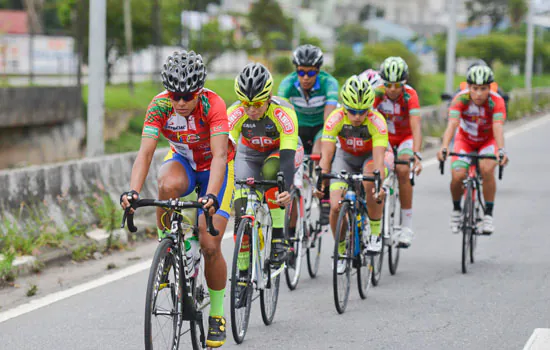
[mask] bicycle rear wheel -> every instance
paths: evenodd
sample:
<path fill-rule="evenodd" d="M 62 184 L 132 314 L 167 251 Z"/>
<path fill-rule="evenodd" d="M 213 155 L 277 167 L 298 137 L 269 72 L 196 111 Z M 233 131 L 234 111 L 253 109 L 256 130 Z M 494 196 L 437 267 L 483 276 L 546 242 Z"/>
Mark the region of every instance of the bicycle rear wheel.
<path fill-rule="evenodd" d="M 333 257 L 333 285 L 335 306 L 339 314 L 344 313 L 348 302 L 350 290 L 350 278 L 352 266 L 354 248 L 353 239 L 353 233 L 354 227 L 353 222 L 354 216 L 349 206 L 349 202 L 344 202 L 340 210 L 337 222 L 335 234 Z M 339 254 L 339 247 L 341 238 L 345 243 L 345 250 L 344 254 Z M 345 268 L 339 274 L 338 267 L 338 261 L 343 259 Z"/>
<path fill-rule="evenodd" d="M 307 230 L 306 232 L 307 242 L 307 249 L 306 253 L 307 259 L 308 272 L 311 278 L 316 278 L 320 265 L 322 241 L 320 222 L 321 207 L 319 199 L 315 197 L 312 197 L 309 220 L 305 226 Z"/>
<path fill-rule="evenodd" d="M 470 264 L 470 255 L 473 260 L 473 255 L 471 249 L 473 230 L 472 220 L 473 216 L 472 189 L 471 184 L 467 183 L 466 194 L 464 202 L 463 215 L 462 232 L 463 230 L 462 251 L 462 272 L 463 274 L 467 273 L 468 267 L 469 262 Z"/>
<path fill-rule="evenodd" d="M 387 227 L 384 226 L 383 230 L 387 230 L 389 238 L 386 243 L 388 252 L 388 264 L 391 276 L 397 272 L 400 254 L 400 248 L 398 248 L 398 241 L 396 233 L 396 227 L 400 226 L 401 212 L 399 193 L 397 189 L 393 196 L 389 197 L 384 206 L 384 223 Z M 385 219 L 386 213 L 389 215 L 388 220 Z"/>
<path fill-rule="evenodd" d="M 300 277 L 303 258 L 305 253 L 304 244 L 305 223 L 303 216 L 304 212 L 301 203 L 301 196 L 299 190 L 293 190 L 290 205 L 286 208 L 285 219 L 285 226 L 284 231 L 290 245 L 291 250 L 285 271 L 285 278 L 287 285 L 290 290 L 295 290 L 298 284 Z M 290 232 L 293 215 L 295 218 L 295 230 L 294 235 L 290 235 Z"/>
<path fill-rule="evenodd" d="M 149 273 L 146 296 L 144 334 L 145 348 L 147 350 L 172 348 L 177 349 L 179 345 L 182 322 L 182 288 L 180 272 L 183 268 L 174 255 L 176 251 L 170 238 L 164 238 L 157 247 Z"/>
<path fill-rule="evenodd" d="M 237 230 L 232 265 L 230 297 L 231 319 L 231 325 L 233 337 L 237 344 L 241 344 L 245 337 L 249 323 L 250 312 L 251 310 L 253 290 L 252 273 L 252 227 L 252 221 L 248 218 L 242 218 Z"/>

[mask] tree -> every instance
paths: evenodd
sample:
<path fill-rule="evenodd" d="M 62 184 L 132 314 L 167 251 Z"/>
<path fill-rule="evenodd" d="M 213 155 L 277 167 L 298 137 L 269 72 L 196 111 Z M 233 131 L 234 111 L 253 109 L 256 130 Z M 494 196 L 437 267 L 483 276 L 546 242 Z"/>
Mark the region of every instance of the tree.
<path fill-rule="evenodd" d="M 249 13 L 248 18 L 252 31 L 256 34 L 262 45 L 263 54 L 267 58 L 269 54 L 275 47 L 275 43 L 271 39 L 275 38 L 279 40 L 280 36 L 276 33 L 281 33 L 287 42 L 291 42 L 292 38 L 292 19 L 285 16 L 281 8 L 276 0 L 259 0 L 255 3 L 253 3 Z"/>
<path fill-rule="evenodd" d="M 518 32 L 521 25 L 523 19 L 527 13 L 528 7 L 525 0 L 508 0 L 508 7 L 509 17 L 513 28 L 516 33 Z"/>
<path fill-rule="evenodd" d="M 107 0 L 107 49 L 105 55 L 107 62 L 107 76 L 108 82 L 110 82 L 112 66 L 121 55 L 126 54 L 126 50 L 124 34 L 123 7 L 122 1 L 116 0 Z M 151 17 L 152 5 L 150 0 L 131 0 L 132 8 L 139 9 L 139 15 L 134 15 L 132 19 L 132 30 L 134 34 L 132 40 L 133 49 L 138 50 L 145 48 L 151 44 Z M 180 36 L 175 32 L 179 32 L 180 20 L 179 11 L 173 11 L 179 8 L 179 0 L 162 0 L 161 5 L 162 20 L 164 28 L 172 28 L 174 32 L 164 31 L 161 38 L 163 44 L 175 44 Z M 79 17 L 73 15 L 77 8 L 77 4 L 82 0 L 57 0 L 58 17 L 61 23 L 68 31 L 73 32 L 75 27 L 72 23 Z M 89 25 L 88 27 L 89 15 L 87 7 L 81 17 L 85 22 L 84 49 L 83 61 L 87 62 L 88 56 L 88 35 Z"/>
<path fill-rule="evenodd" d="M 469 0 L 465 3 L 468 14 L 468 22 L 472 23 L 481 19 L 486 16 L 490 18 L 491 30 L 499 24 L 505 18 L 507 14 L 508 8 L 507 4 L 505 0 Z"/>
<path fill-rule="evenodd" d="M 221 31 L 218 20 L 214 20 L 203 25 L 200 31 L 195 32 L 192 36 L 192 40 L 190 48 L 201 54 L 204 59 L 207 66 L 209 66 L 211 62 L 226 51 L 235 49 L 235 43 L 233 39 L 233 31 Z"/>
<path fill-rule="evenodd" d="M 353 45 L 357 43 L 365 42 L 367 40 L 369 31 L 361 25 L 356 23 L 351 24 L 346 24 L 337 28 L 336 31 L 337 43 L 343 43 L 349 45 Z"/>

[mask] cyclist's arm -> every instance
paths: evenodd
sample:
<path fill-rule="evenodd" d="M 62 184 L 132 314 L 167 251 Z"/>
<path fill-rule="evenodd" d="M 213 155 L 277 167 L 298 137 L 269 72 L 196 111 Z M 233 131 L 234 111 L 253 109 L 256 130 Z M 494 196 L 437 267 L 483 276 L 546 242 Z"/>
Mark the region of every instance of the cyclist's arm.
<path fill-rule="evenodd" d="M 373 147 L 372 154 L 373 152 L 373 162 L 374 168 L 375 170 L 379 170 L 381 179 L 383 181 L 385 177 L 385 168 L 384 161 L 385 153 L 387 149 L 387 147 L 377 146 L 378 147 Z"/>
<path fill-rule="evenodd" d="M 319 164 L 322 170 L 322 173 L 330 173 L 332 161 L 336 150 L 336 144 L 338 135 L 342 128 L 344 114 L 343 116 L 343 110 L 339 109 L 332 112 L 325 123 L 321 140 L 321 159 Z"/>
<path fill-rule="evenodd" d="M 372 126 L 370 130 L 369 130 L 373 136 L 372 137 L 373 153 L 373 157 L 374 169 L 379 170 L 382 181 L 385 177 L 385 168 L 384 161 L 385 153 L 388 147 L 389 142 L 389 138 L 388 134 L 387 125 L 383 116 L 379 112 L 373 111 L 373 113 L 368 116 Z"/>
<path fill-rule="evenodd" d="M 442 148 L 448 149 L 451 141 L 458 127 L 459 123 L 459 119 L 454 118 L 450 118 L 448 122 L 448 124 L 442 138 Z"/>
<path fill-rule="evenodd" d="M 339 89 L 339 85 L 337 80 L 334 77 L 330 76 L 325 80 L 326 88 L 326 102 L 324 110 L 324 121 L 326 121 L 331 113 L 336 109 L 338 103 Z"/>
<path fill-rule="evenodd" d="M 210 132 L 210 146 L 212 154 L 212 159 L 210 167 L 210 173 L 206 194 L 213 194 L 218 196 L 224 181 L 227 163 L 229 136 L 229 123 L 225 103 L 220 97 L 211 100 L 211 107 L 208 113 L 207 120 L 209 124 Z"/>
<path fill-rule="evenodd" d="M 506 118 L 506 111 L 504 99 L 500 97 L 496 100 L 496 104 L 493 113 L 493 134 L 496 142 L 499 149 L 504 148 L 504 134 L 503 125 Z"/>
<path fill-rule="evenodd" d="M 289 190 L 293 184 L 294 180 L 295 166 L 295 156 L 298 145 L 298 127 L 297 118 L 294 110 L 288 108 L 280 110 L 276 115 L 275 119 L 280 135 L 280 169 L 283 173 L 285 181 L 285 190 Z"/>
<path fill-rule="evenodd" d="M 421 116 L 420 111 L 420 106 L 418 97 L 416 91 L 411 89 L 410 92 L 411 96 L 408 102 L 408 108 L 409 112 L 410 124 L 411 129 L 413 138 L 413 152 L 420 152 L 422 144 Z"/>
<path fill-rule="evenodd" d="M 289 93 L 289 89 L 292 84 L 292 74 L 291 74 L 287 76 L 281 81 L 276 96 L 288 99 Z"/>
<path fill-rule="evenodd" d="M 453 98 L 449 108 L 448 123 L 445 131 L 442 138 L 442 148 L 448 149 L 451 141 L 459 125 L 459 121 L 461 117 L 462 113 L 466 106 L 466 102 L 462 100 L 464 98 L 461 93 Z"/>
<path fill-rule="evenodd" d="M 322 170 L 322 173 L 330 173 L 331 171 L 332 160 L 334 156 L 336 149 L 336 143 L 334 142 L 323 140 L 322 143 L 321 155 L 321 159 L 319 164 Z"/>
<path fill-rule="evenodd" d="M 139 150 L 132 169 L 130 184 L 130 189 L 140 193 L 147 176 L 155 151 L 158 141 L 157 139 L 147 137 L 143 137 L 141 143 Z"/>

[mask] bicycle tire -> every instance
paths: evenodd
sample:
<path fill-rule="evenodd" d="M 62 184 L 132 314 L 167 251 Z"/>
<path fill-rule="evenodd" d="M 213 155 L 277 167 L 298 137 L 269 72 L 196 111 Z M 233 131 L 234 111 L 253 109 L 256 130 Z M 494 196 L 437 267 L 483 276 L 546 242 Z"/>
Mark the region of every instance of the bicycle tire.
<path fill-rule="evenodd" d="M 333 284 L 334 300 L 336 309 L 339 314 L 344 313 L 348 302 L 350 291 L 350 276 L 352 267 L 351 265 L 353 253 L 353 219 L 354 217 L 348 202 L 344 202 L 341 207 L 338 217 L 335 233 L 333 256 Z M 346 266 L 344 273 L 340 274 L 338 273 L 339 247 L 341 229 L 346 222 L 348 226 L 343 240 L 346 242 L 346 252 L 345 256 Z M 343 277 L 343 290 L 339 292 L 339 277 Z"/>
<path fill-rule="evenodd" d="M 475 258 L 474 258 L 477 241 L 477 233 L 478 233 L 476 228 L 477 222 L 477 216 L 475 210 L 477 199 L 476 201 L 475 193 L 472 193 L 472 199 L 471 218 L 471 222 L 472 232 L 470 236 L 470 249 L 469 254 L 470 258 L 470 262 L 472 265 L 475 261 Z"/>
<path fill-rule="evenodd" d="M 231 326 L 233 337 L 236 343 L 240 344 L 243 342 L 247 332 L 248 327 L 252 302 L 252 296 L 254 292 L 252 278 L 252 249 L 249 250 L 249 263 L 248 274 L 246 278 L 246 301 L 244 307 L 237 308 L 238 304 L 237 303 L 237 287 L 238 283 L 241 278 L 238 266 L 238 257 L 245 235 L 248 235 L 249 241 L 249 247 L 251 247 L 252 221 L 248 218 L 242 218 L 237 230 L 232 265 L 230 293 Z"/>
<path fill-rule="evenodd" d="M 192 297 L 195 302 L 195 307 L 198 309 L 202 309 L 210 303 L 205 304 L 199 304 L 199 297 L 202 302 L 205 298 L 209 298 L 207 290 L 205 289 L 206 283 L 204 272 L 204 259 L 201 258 L 199 265 L 199 269 L 196 278 L 191 278 L 190 283 L 192 290 Z M 198 321 L 190 321 L 190 332 L 193 350 L 198 350 L 202 349 L 202 344 L 200 338 L 201 335 Z M 196 282 L 200 279 L 200 283 Z M 197 295 L 201 292 L 201 296 Z M 202 318 L 199 322 L 203 322 Z"/>
<path fill-rule="evenodd" d="M 322 238 L 321 234 L 320 219 L 321 207 L 320 202 L 318 198 L 314 197 L 311 202 L 311 207 L 313 207 L 313 203 L 317 203 L 316 215 L 310 214 L 309 224 L 306 224 L 307 245 L 306 250 L 307 264 L 309 276 L 314 279 L 317 276 L 320 264 L 321 256 Z M 312 210 L 310 207 L 310 211 Z"/>
<path fill-rule="evenodd" d="M 384 245 L 382 246 L 382 250 L 378 256 L 367 256 L 366 251 L 366 244 L 364 243 L 367 237 L 360 236 L 360 245 L 359 254 L 355 257 L 356 261 L 357 277 L 357 282 L 359 294 L 362 299 L 366 299 L 371 283 L 376 286 L 380 279 L 380 274 L 378 278 L 375 285 L 374 269 L 376 259 L 380 264 L 379 268 L 380 268 L 379 272 L 381 275 L 381 270 L 382 266 Z M 366 210 L 362 210 L 362 216 L 367 214 Z"/>
<path fill-rule="evenodd" d="M 371 277 L 371 281 L 373 286 L 377 286 L 379 283 L 381 279 L 383 265 L 384 257 L 384 252 L 386 249 L 386 244 L 384 236 L 382 231 L 381 235 L 382 239 L 382 248 L 379 254 L 375 256 L 372 256 L 371 263 L 372 261 L 372 271 L 370 275 Z"/>
<path fill-rule="evenodd" d="M 463 215 L 462 232 L 463 230 L 462 249 L 462 272 L 463 274 L 467 273 L 468 267 L 469 257 L 470 251 L 471 237 L 473 233 L 471 224 L 472 202 L 472 190 L 471 185 L 472 184 L 468 183 L 466 189 L 466 194 L 464 202 Z"/>
<path fill-rule="evenodd" d="M 271 285 L 268 289 L 266 284 L 264 289 L 260 290 L 260 304 L 262 320 L 266 326 L 270 325 L 273 321 L 277 306 L 280 286 L 280 280 L 281 274 L 278 274 L 275 279 L 271 279 Z M 267 276 L 271 275 L 270 254 L 270 244 L 266 242 L 271 242 L 272 229 L 271 228 L 264 233 L 264 240 L 266 243 L 264 250 L 264 261 L 260 261 L 263 268 L 258 272 L 258 278 L 261 278 L 267 281 Z M 258 221 L 255 221 L 254 225 L 258 225 Z"/>
<path fill-rule="evenodd" d="M 168 347 L 178 349 L 181 334 L 183 305 L 180 297 L 182 294 L 182 287 L 180 271 L 182 271 L 181 263 L 173 255 L 174 250 L 173 243 L 169 238 L 165 238 L 159 244 L 155 252 L 149 274 L 146 293 L 144 334 L 145 350 L 151 350 Z M 171 288 L 169 297 L 174 304 L 172 309 L 165 312 L 175 316 L 172 321 L 173 333 L 171 337 L 160 337 L 164 340 L 171 339 L 169 346 L 155 346 L 153 341 L 160 338 L 153 335 L 153 323 L 152 316 L 158 312 L 156 308 L 160 293 L 158 293 L 167 287 Z M 167 283 L 169 277 L 172 271 L 175 283 Z M 169 264 L 167 268 L 166 264 Z"/>
<path fill-rule="evenodd" d="M 285 270 L 284 269 L 286 284 L 291 291 L 296 289 L 300 279 L 302 263 L 305 251 L 304 250 L 304 227 L 303 209 L 301 203 L 300 192 L 297 190 L 293 190 L 291 196 L 291 204 L 285 209 L 285 220 L 284 233 L 290 245 L 291 249 Z M 296 209 L 296 228 L 294 237 L 290 237 L 290 227 L 293 209 Z"/>
<path fill-rule="evenodd" d="M 391 275 L 395 275 L 398 267 L 400 255 L 400 248 L 398 248 L 398 242 L 394 238 L 396 225 L 396 221 L 399 220 L 399 225 L 400 223 L 401 214 L 399 192 L 396 191 L 392 199 L 387 201 L 384 206 L 384 217 L 387 211 L 391 214 L 388 221 L 389 237 L 390 237 L 388 247 L 388 264 L 389 270 Z"/>

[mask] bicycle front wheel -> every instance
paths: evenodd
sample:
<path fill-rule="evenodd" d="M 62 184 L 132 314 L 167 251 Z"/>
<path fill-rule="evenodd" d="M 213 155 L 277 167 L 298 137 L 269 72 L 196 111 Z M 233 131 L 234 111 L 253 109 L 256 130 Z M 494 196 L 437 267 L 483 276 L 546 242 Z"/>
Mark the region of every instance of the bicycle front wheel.
<path fill-rule="evenodd" d="M 306 250 L 308 272 L 311 278 L 316 278 L 319 269 L 321 256 L 322 239 L 320 221 L 321 209 L 320 200 L 316 197 L 312 197 L 310 208 L 309 222 L 307 222 L 305 226 L 307 230 L 305 233 L 307 238 L 307 252 Z"/>
<path fill-rule="evenodd" d="M 249 323 L 252 300 L 253 289 L 252 274 L 252 252 L 251 248 L 252 244 L 252 221 L 248 218 L 242 218 L 237 230 L 232 265 L 230 297 L 231 311 L 231 325 L 233 337 L 237 344 L 241 344 L 245 337 Z"/>
<path fill-rule="evenodd" d="M 463 215 L 462 232 L 463 230 L 462 251 L 462 272 L 463 274 L 467 273 L 468 268 L 468 264 L 471 263 L 469 259 L 473 260 L 472 240 L 473 230 L 473 204 L 472 189 L 471 184 L 467 184 L 466 190 L 466 194 L 464 202 Z"/>
<path fill-rule="evenodd" d="M 181 265 L 175 257 L 176 251 L 174 248 L 173 243 L 169 238 L 165 238 L 159 244 L 156 250 L 150 270 L 147 287 L 146 296 L 145 314 L 144 337 L 146 350 L 163 349 L 177 349 L 179 345 L 182 322 L 182 286 L 180 277 Z"/>
<path fill-rule="evenodd" d="M 273 321 L 278 301 L 281 271 L 274 277 L 272 275 L 272 267 L 270 262 L 271 244 L 266 243 L 264 248 L 263 261 L 261 261 L 262 270 L 258 272 L 258 278 L 262 278 L 265 284 L 263 289 L 260 292 L 260 302 L 262 319 L 265 325 L 270 325 Z M 271 242 L 271 236 L 272 230 L 270 229 L 264 232 L 264 240 L 267 242 Z M 255 225 L 259 224 L 256 220 Z"/>
<path fill-rule="evenodd" d="M 300 277 L 301 269 L 304 253 L 304 227 L 303 210 L 301 202 L 301 197 L 299 191 L 294 190 L 292 193 L 292 197 L 290 205 L 286 208 L 285 223 L 284 231 L 290 245 L 290 250 L 288 262 L 285 271 L 285 277 L 287 285 L 290 290 L 295 290 L 298 284 Z M 294 234 L 290 234 L 292 226 L 294 226 Z"/>
<path fill-rule="evenodd" d="M 384 220 L 384 225 L 383 230 L 388 233 L 384 236 L 388 239 L 386 241 L 388 252 L 388 264 L 391 276 L 397 272 L 400 254 L 400 248 L 398 248 L 398 239 L 396 233 L 396 227 L 400 226 L 401 220 L 401 211 L 399 193 L 396 189 L 395 195 L 389 197 L 384 206 L 384 212 L 383 216 Z M 388 215 L 387 221 L 386 219 L 386 215 Z"/>
<path fill-rule="evenodd" d="M 348 302 L 350 290 L 350 278 L 352 267 L 354 249 L 353 238 L 353 232 L 354 228 L 353 221 L 354 216 L 351 210 L 348 202 L 344 202 L 340 210 L 336 226 L 333 256 L 333 286 L 335 306 L 339 314 L 344 313 Z"/>

